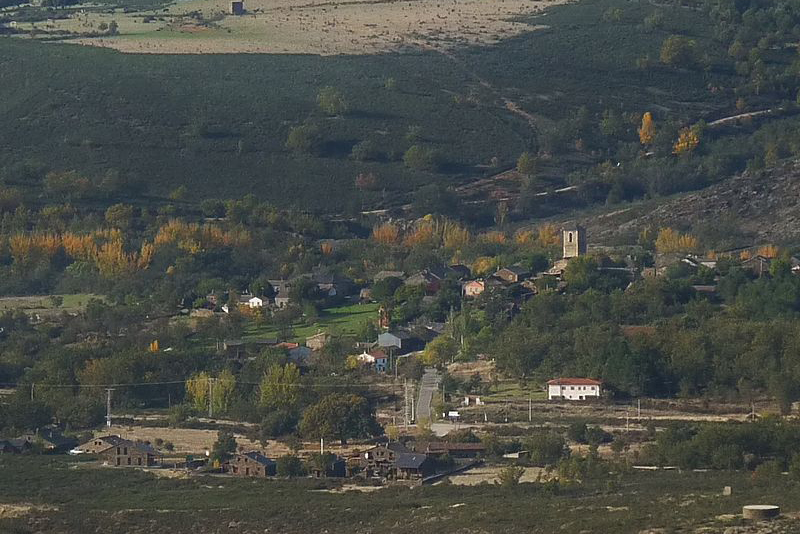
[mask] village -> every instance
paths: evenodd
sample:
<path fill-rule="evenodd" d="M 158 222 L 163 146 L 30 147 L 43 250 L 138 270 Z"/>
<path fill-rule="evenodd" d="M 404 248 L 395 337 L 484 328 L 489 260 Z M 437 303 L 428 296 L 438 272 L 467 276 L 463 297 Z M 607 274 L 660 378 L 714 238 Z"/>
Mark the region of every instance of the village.
<path fill-rule="evenodd" d="M 511 380 L 500 376 L 493 362 L 481 356 L 471 363 L 429 358 L 431 342 L 448 330 L 447 320 L 397 324 L 386 301 L 376 302 L 387 285 L 393 292 L 405 286 L 419 289 L 423 302 L 434 303 L 439 292 L 455 286 L 466 303 L 502 290 L 501 312 L 514 316 L 528 299 L 541 292 L 561 292 L 568 289 L 570 261 L 614 253 L 607 249 L 590 251 L 585 228 L 576 224 L 561 229 L 561 257 L 539 273 L 518 264 L 500 268 L 488 277 L 473 277 L 467 265 L 434 266 L 408 275 L 400 271 L 380 271 L 367 288 L 339 275 L 313 273 L 287 280 L 269 279 L 268 286 L 255 293 L 211 293 L 195 302 L 197 307 L 181 314 L 197 321 L 234 316 L 253 323 L 296 306 L 299 288 L 353 308 L 364 307 L 377 323 L 371 340 L 355 341 L 346 364 L 374 391 L 391 391 L 378 406 L 378 419 L 384 430 L 377 439 L 354 439 L 346 445 L 330 441 L 288 443 L 249 437 L 236 422 L 212 414 L 213 381 L 209 380 L 207 429 L 180 431 L 194 434 L 190 440 L 172 442 L 169 438 L 177 429 L 147 426 L 164 417 L 112 414 L 112 398 L 109 390 L 105 429 L 95 430 L 90 439 L 65 436 L 57 425 L 0 442 L 0 453 L 67 453 L 81 458 L 84 466 L 149 469 L 182 476 L 203 475 L 270 478 L 303 476 L 353 480 L 356 485 L 392 484 L 413 485 L 438 483 L 445 479 L 468 480 L 470 471 L 482 473 L 476 480 L 498 480 L 503 470 L 518 464 L 540 477 L 547 462 L 540 451 L 525 450 L 525 442 L 518 439 L 496 441 L 502 427 L 524 434 L 528 429 L 575 426 L 594 429 L 595 439 L 574 438 L 562 444 L 568 450 L 585 453 L 588 442 L 603 456 L 616 457 L 623 446 L 631 461 L 638 461 L 642 443 L 658 421 L 744 421 L 756 414 L 733 405 L 701 410 L 696 403 L 677 404 L 645 398 L 645 415 L 642 411 L 642 399 L 615 399 L 602 380 L 592 376 L 552 376 L 541 384 L 520 389 Z M 314 368 L 325 349 L 342 332 L 321 330 L 300 339 L 291 328 L 283 328 L 272 337 L 223 338 L 217 342 L 216 351 L 232 365 L 241 367 L 257 359 L 264 350 L 284 352 L 287 361 L 304 375 Z M 719 256 L 712 259 L 688 254 L 659 254 L 652 263 L 634 262 L 630 253 L 627 261 L 600 262 L 593 268 L 628 281 L 686 271 L 699 279 L 690 287 L 705 298 L 715 299 L 715 270 Z M 737 251 L 741 267 L 756 277 L 768 275 L 775 258 L 774 250 L 762 246 L 754 253 Z M 408 361 L 418 362 L 419 376 L 408 376 Z M 800 271 L 800 261 L 792 257 L 787 267 L 794 273 Z M 623 330 L 635 336 L 643 327 L 630 327 Z M 151 351 L 166 350 L 153 341 Z"/>

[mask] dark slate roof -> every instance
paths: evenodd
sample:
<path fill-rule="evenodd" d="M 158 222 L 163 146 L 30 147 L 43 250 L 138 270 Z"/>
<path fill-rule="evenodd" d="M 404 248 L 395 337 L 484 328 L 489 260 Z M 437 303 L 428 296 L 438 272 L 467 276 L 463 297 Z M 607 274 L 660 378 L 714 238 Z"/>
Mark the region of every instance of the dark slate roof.
<path fill-rule="evenodd" d="M 427 459 L 426 454 L 414 453 L 399 453 L 396 458 L 395 464 L 398 469 L 417 469 L 421 467 Z"/>
<path fill-rule="evenodd" d="M 270 466 L 276 463 L 271 459 L 256 451 L 251 451 L 243 454 L 250 459 L 258 463 L 266 466 Z"/>
<path fill-rule="evenodd" d="M 109 435 L 105 436 L 101 436 L 89 441 L 101 440 L 111 445 L 115 446 L 123 443 L 127 441 L 119 436 L 115 435 Z"/>
<path fill-rule="evenodd" d="M 402 442 L 397 441 L 395 442 L 390 442 L 385 446 L 396 453 L 411 453 L 412 451 L 405 446 Z"/>

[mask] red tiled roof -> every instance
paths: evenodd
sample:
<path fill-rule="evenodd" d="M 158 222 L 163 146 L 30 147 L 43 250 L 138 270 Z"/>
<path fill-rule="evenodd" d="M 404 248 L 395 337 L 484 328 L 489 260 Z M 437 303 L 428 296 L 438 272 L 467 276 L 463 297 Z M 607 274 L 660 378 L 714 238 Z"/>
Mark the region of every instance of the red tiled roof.
<path fill-rule="evenodd" d="M 381 349 L 374 349 L 367 353 L 377 359 L 385 359 L 388 357 L 386 353 L 386 352 Z"/>
<path fill-rule="evenodd" d="M 599 386 L 602 385 L 602 381 L 586 378 L 559 378 L 548 381 L 548 385 L 580 385 L 584 386 L 589 385 L 595 385 Z"/>

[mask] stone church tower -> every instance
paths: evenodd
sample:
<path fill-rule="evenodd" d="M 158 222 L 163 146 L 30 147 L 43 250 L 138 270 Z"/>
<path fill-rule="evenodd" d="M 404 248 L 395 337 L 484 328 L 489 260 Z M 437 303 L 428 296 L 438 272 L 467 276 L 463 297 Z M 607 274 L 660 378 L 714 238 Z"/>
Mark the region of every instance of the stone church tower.
<path fill-rule="evenodd" d="M 586 229 L 578 225 L 574 226 L 565 227 L 562 231 L 563 258 L 567 259 L 587 254 Z"/>

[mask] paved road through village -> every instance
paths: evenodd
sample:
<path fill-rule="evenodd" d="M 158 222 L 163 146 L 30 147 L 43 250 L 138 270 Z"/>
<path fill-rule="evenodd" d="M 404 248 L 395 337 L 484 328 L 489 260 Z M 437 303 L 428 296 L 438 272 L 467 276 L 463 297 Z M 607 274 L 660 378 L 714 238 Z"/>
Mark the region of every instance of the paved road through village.
<path fill-rule="evenodd" d="M 426 368 L 420 383 L 416 414 L 416 422 L 426 420 L 431 421 L 431 405 L 433 394 L 438 387 L 441 377 L 438 371 L 433 368 Z"/>

